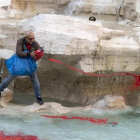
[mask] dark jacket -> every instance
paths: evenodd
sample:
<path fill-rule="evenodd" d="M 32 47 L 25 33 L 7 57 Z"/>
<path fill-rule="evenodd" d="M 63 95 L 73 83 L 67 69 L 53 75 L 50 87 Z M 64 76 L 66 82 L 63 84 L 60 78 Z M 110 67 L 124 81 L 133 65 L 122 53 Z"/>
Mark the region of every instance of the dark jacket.
<path fill-rule="evenodd" d="M 25 49 L 24 44 L 26 47 L 26 43 L 27 43 L 25 39 L 25 36 L 24 38 L 20 38 L 17 42 L 16 47 L 16 54 L 20 57 L 26 57 L 30 56 L 30 53 L 24 52 Z M 31 46 L 30 52 L 35 51 L 40 48 L 40 46 L 37 41 L 34 41 Z"/>

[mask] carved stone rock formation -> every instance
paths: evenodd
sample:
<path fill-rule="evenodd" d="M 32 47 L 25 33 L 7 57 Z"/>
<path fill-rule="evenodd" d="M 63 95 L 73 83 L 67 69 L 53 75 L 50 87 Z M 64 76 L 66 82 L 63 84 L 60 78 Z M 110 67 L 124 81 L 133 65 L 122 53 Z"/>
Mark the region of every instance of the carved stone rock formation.
<path fill-rule="evenodd" d="M 83 109 L 85 110 L 89 110 L 98 109 L 105 110 L 120 109 L 125 109 L 129 108 L 131 112 L 132 109 L 130 108 L 131 107 L 126 105 L 123 97 L 121 96 L 117 96 L 107 95 L 103 98 L 105 99 L 100 100 L 96 103 L 92 105 L 87 106 Z"/>
<path fill-rule="evenodd" d="M 68 5 L 68 7 L 65 12 L 68 14 L 74 15 L 80 13 L 80 12 L 84 12 L 89 14 L 90 12 L 94 14 L 104 14 L 104 16 L 109 15 L 116 15 L 116 20 L 119 21 L 120 21 L 122 15 L 123 19 L 127 19 L 138 22 L 139 24 L 139 17 L 140 5 L 140 1 L 138 0 L 85 0 L 81 1 L 77 0 L 72 0 Z"/>
<path fill-rule="evenodd" d="M 65 3 L 67 6 L 67 3 L 71 0 L 34 0 L 30 1 L 24 0 L 11 0 L 12 9 L 15 9 L 23 11 L 25 15 L 29 16 L 41 13 L 49 14 L 52 13 L 57 13 L 60 9 L 60 11 L 64 9 L 62 8 L 65 7 Z"/>
<path fill-rule="evenodd" d="M 6 107 L 7 103 L 11 101 L 13 97 L 13 92 L 7 88 L 2 92 L 1 92 L 0 105 L 0 106 L 5 107 Z"/>
<path fill-rule="evenodd" d="M 46 15 L 40 14 L 30 19 L 20 22 L 20 24 L 4 24 L 0 25 L 1 34 L 2 33 L 6 35 L 6 37 L 0 39 L 0 46 L 2 46 L 2 49 L 8 49 L 15 51 L 15 47 L 17 39 L 24 36 L 24 34 L 27 30 L 31 30 L 34 32 L 36 39 L 43 48 L 44 46 L 45 53 L 39 64 L 38 72 L 38 76 L 40 81 L 42 96 L 55 98 L 63 100 L 68 100 L 74 102 L 85 104 L 92 101 L 94 98 L 98 98 L 103 97 L 108 94 L 115 95 L 123 95 L 125 89 L 127 89 L 128 85 L 133 84 L 131 80 L 135 80 L 135 77 L 127 75 L 110 76 L 104 77 L 91 76 L 77 72 L 63 65 L 54 62 L 50 62 L 49 59 L 55 59 L 61 61 L 66 64 L 70 66 L 85 72 L 91 73 L 102 74 L 106 75 L 119 72 L 132 72 L 137 74 L 139 69 L 139 31 L 131 32 L 133 29 L 128 30 L 124 28 L 120 29 L 109 29 L 104 27 L 100 22 L 96 22 L 59 15 Z M 33 91 L 32 85 L 28 77 L 17 77 L 14 83 L 14 91 L 18 93 L 34 94 Z M 4 72 L 2 75 L 3 79 L 7 74 L 7 70 L 4 66 Z M 5 58 L 1 50 L 0 54 L 1 58 Z M 6 39 L 7 35 L 9 37 Z"/>
<path fill-rule="evenodd" d="M 0 9 L 0 18 L 6 18 L 10 17 L 15 18 L 21 18 L 34 16 L 40 14 L 57 14 L 76 15 L 80 13 L 84 15 L 84 12 L 88 17 L 92 16 L 92 14 L 96 14 L 96 15 L 99 19 L 102 17 L 107 20 L 106 15 L 109 15 L 110 19 L 114 19 L 110 16 L 112 15 L 116 16 L 116 20 L 119 21 L 122 19 L 127 19 L 132 21 L 136 21 L 136 23 L 139 23 L 140 4 L 139 0 L 81 0 L 55 0 L 34 0 L 30 1 L 24 0 L 6 0 L 0 2 L 0 7 L 4 7 Z M 103 17 L 98 15 L 103 14 Z M 5 9 L 8 11 L 3 11 Z"/>
<path fill-rule="evenodd" d="M 24 107 L 24 109 L 22 110 L 29 112 L 37 112 L 46 111 L 46 112 L 50 111 L 54 114 L 62 114 L 74 111 L 78 110 L 77 111 L 82 109 L 82 107 L 65 107 L 58 103 L 50 102 L 48 103 L 44 103 L 44 104 L 40 106 L 39 104 L 35 103 L 32 105 Z"/>

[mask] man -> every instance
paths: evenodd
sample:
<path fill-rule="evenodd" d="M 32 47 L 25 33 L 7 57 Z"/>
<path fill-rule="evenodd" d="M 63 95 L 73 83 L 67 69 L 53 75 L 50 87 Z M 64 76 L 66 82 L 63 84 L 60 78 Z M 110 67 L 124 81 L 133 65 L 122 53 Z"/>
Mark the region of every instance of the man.
<path fill-rule="evenodd" d="M 29 56 L 35 59 L 36 57 L 36 55 L 34 51 L 35 51 L 40 48 L 39 44 L 35 40 L 34 34 L 30 31 L 28 31 L 25 36 L 24 38 L 20 38 L 17 42 L 16 49 L 16 54 L 20 57 L 29 57 Z M 38 80 L 37 74 L 36 70 L 33 74 L 29 75 L 32 83 L 33 85 L 34 91 L 36 98 L 37 102 L 41 105 L 43 104 L 43 101 L 41 97 L 40 86 L 40 84 Z M 1 92 L 9 85 L 11 81 L 15 79 L 18 76 L 13 75 L 9 75 L 0 85 L 0 95 L 1 97 Z M 26 47 L 29 52 L 24 52 L 25 48 L 26 45 Z"/>

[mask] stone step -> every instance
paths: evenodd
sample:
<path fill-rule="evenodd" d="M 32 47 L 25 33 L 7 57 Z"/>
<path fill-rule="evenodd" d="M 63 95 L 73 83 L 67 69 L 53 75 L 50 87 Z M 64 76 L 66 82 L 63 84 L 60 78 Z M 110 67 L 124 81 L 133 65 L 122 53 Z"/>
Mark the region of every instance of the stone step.
<path fill-rule="evenodd" d="M 0 49 L 0 59 L 7 59 L 11 57 L 15 52 L 16 51 L 5 49 Z"/>
<path fill-rule="evenodd" d="M 13 34 L 16 33 L 17 33 L 17 25 L 14 23 L 7 23 L 10 21 L 4 21 L 6 22 L 0 23 L 0 30 L 1 32 L 0 33 L 5 35 L 9 35 L 7 34 L 12 32 Z M 0 21 L 1 22 L 1 19 Z"/>
<path fill-rule="evenodd" d="M 7 39 L 10 37 L 5 35 L 0 35 L 0 47 L 1 49 L 5 47 L 4 46 L 6 45 Z"/>
<path fill-rule="evenodd" d="M 0 35 L 0 39 L 3 39 L 9 37 L 9 36 L 4 35 Z"/>
<path fill-rule="evenodd" d="M 0 20 L 0 35 L 1 33 L 0 38 L 0 48 L 10 49 L 11 50 L 15 50 L 16 42 L 18 38 L 18 29 L 16 25 L 16 22 L 15 24 L 13 20 L 13 22 L 8 20 L 3 21 L 1 22 Z"/>
<path fill-rule="evenodd" d="M 8 19 L 1 20 L 0 18 L 0 34 L 2 35 L 0 39 L 0 48 L 6 49 L 15 50 L 16 46 L 16 43 L 19 37 L 19 33 L 17 24 L 18 24 L 20 20 Z"/>

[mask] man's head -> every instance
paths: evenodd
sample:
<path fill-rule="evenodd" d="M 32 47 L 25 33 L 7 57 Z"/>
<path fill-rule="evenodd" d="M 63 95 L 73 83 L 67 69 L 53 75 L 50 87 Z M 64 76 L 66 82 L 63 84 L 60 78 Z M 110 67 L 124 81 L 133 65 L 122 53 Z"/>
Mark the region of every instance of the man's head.
<path fill-rule="evenodd" d="M 27 43 L 32 44 L 35 38 L 33 33 L 31 31 L 27 31 L 29 32 L 26 32 L 25 38 L 27 42 Z"/>

